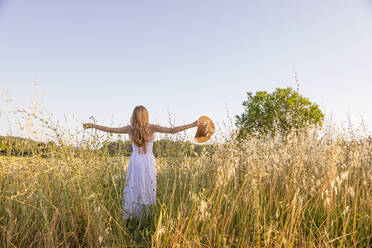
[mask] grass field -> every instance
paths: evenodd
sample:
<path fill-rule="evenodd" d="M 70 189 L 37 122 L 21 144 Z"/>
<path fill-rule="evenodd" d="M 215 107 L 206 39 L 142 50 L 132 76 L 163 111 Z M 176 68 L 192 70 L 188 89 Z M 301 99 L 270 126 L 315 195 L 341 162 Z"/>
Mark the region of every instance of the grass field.
<path fill-rule="evenodd" d="M 68 152 L 68 147 L 58 147 L 47 159 L 40 156 L 26 157 L 0 156 L 0 247 L 7 247 L 372 247 L 372 143 L 370 139 L 351 141 L 343 135 L 317 135 L 317 130 L 304 130 L 283 140 L 277 137 L 255 138 L 251 137 L 244 142 L 229 142 L 213 146 L 213 152 L 205 152 L 196 157 L 178 156 L 157 159 L 157 205 L 151 209 L 152 215 L 147 219 L 125 223 L 122 219 L 122 196 L 128 157 L 112 157 L 83 149 L 77 154 Z"/>

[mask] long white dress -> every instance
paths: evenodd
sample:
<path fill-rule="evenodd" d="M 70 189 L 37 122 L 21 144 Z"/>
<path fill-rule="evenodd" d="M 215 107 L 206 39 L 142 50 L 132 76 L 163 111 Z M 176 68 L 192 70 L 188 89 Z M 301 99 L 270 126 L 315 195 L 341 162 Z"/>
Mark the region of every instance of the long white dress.
<path fill-rule="evenodd" d="M 123 219 L 141 218 L 144 217 L 145 210 L 143 211 L 145 206 L 156 204 L 156 164 L 153 152 L 153 142 L 148 142 L 146 145 L 146 153 L 143 152 L 143 148 L 141 148 L 132 143 L 132 148 L 133 150 L 129 162 L 127 170 L 123 196 L 124 204 L 123 208 L 124 212 Z"/>

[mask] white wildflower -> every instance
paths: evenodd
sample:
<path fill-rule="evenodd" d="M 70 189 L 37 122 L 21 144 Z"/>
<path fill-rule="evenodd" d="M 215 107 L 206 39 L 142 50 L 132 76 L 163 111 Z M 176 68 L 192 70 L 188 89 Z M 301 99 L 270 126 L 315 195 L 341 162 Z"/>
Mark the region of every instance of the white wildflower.
<path fill-rule="evenodd" d="M 331 184 L 331 188 L 333 191 L 334 187 L 335 181 L 332 181 Z"/>
<path fill-rule="evenodd" d="M 346 180 L 348 176 L 348 172 L 349 173 L 347 170 L 345 173 L 344 171 L 341 175 L 341 179 L 343 180 Z"/>
<path fill-rule="evenodd" d="M 207 202 L 203 200 L 200 201 L 200 206 L 199 208 L 202 218 L 206 217 L 207 218 L 211 217 L 210 216 L 210 214 L 207 210 Z"/>
<path fill-rule="evenodd" d="M 355 193 L 352 187 L 349 187 L 348 192 L 349 192 L 351 197 L 354 197 Z"/>
<path fill-rule="evenodd" d="M 348 213 L 349 211 L 349 206 L 346 206 L 345 210 L 343 212 L 344 215 Z"/>

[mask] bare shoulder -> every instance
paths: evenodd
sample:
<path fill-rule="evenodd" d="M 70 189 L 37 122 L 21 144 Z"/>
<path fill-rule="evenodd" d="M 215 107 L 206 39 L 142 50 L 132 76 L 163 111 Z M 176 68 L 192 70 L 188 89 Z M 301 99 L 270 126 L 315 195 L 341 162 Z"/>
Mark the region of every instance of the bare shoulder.
<path fill-rule="evenodd" d="M 128 125 L 126 126 L 125 126 L 118 128 L 118 132 L 121 133 L 129 133 L 130 129 L 130 126 Z"/>
<path fill-rule="evenodd" d="M 149 124 L 150 133 L 151 132 L 156 132 L 156 130 L 161 126 L 154 124 Z"/>
<path fill-rule="evenodd" d="M 150 130 L 152 133 L 157 132 L 165 132 L 167 128 L 156 124 L 151 124 L 149 125 L 150 129 Z"/>

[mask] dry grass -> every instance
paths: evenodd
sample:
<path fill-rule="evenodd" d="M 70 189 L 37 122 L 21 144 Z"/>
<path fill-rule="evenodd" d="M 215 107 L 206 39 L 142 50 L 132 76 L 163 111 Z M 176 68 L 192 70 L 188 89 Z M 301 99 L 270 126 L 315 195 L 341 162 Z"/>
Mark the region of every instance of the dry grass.
<path fill-rule="evenodd" d="M 372 247 L 372 140 L 337 133 L 331 128 L 326 130 L 306 129 L 291 134 L 284 139 L 269 136 L 259 138 L 249 137 L 243 142 L 236 142 L 233 136 L 223 144 L 216 144 L 210 151 L 196 157 L 178 156 L 157 159 L 157 205 L 151 208 L 151 218 L 126 222 L 122 218 L 122 197 L 128 157 L 111 157 L 106 153 L 83 149 L 89 147 L 97 148 L 111 136 L 83 136 L 80 130 L 71 131 L 64 129 L 62 124 L 51 122 L 52 116 L 44 111 L 39 103 L 34 102 L 29 111 L 18 107 L 15 113 L 19 115 L 19 127 L 39 138 L 45 134 L 59 144 L 50 146 L 47 154 L 26 143 L 13 144 L 11 148 L 38 155 L 31 157 L 13 157 L 11 151 L 0 157 L 0 247 Z M 5 104 L 14 104 L 12 100 L 2 92 Z M 36 123 L 41 123 L 45 130 L 38 129 Z M 80 149 L 72 148 L 70 144 L 76 144 Z"/>
<path fill-rule="evenodd" d="M 57 147 L 50 158 L 33 157 L 25 158 L 2 156 L 0 162 L 0 246 L 5 247 L 215 247 L 370 247 L 372 243 L 372 141 L 365 139 L 351 141 L 343 135 L 319 136 L 316 130 L 307 129 L 281 140 L 277 137 L 249 138 L 245 143 L 229 142 L 223 145 L 215 145 L 213 154 L 205 153 L 195 159 L 187 156 L 158 159 L 157 192 L 158 203 L 152 210 L 151 219 L 129 222 L 126 226 L 122 218 L 122 196 L 127 157 L 110 157 L 90 151 L 82 150 L 77 154 L 66 152 L 67 147 Z"/>

